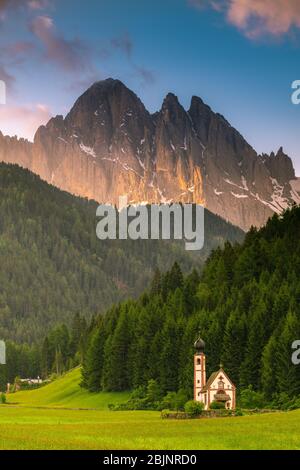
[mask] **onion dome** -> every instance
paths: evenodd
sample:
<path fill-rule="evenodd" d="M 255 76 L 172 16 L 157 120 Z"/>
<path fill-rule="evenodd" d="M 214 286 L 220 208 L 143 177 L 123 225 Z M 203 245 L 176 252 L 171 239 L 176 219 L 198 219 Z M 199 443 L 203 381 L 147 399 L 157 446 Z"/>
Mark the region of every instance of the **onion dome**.
<path fill-rule="evenodd" d="M 194 344 L 194 348 L 195 348 L 197 353 L 203 353 L 205 348 L 205 343 L 203 339 L 202 340 L 200 336 L 199 336 L 197 340 L 196 340 Z"/>

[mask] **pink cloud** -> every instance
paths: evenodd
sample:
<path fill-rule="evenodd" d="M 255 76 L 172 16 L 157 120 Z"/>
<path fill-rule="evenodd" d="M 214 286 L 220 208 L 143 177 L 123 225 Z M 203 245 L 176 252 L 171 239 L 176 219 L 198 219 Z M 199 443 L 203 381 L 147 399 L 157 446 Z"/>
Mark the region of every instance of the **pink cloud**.
<path fill-rule="evenodd" d="M 224 13 L 228 22 L 234 25 L 248 37 L 252 39 L 267 35 L 276 36 L 278 37 L 290 32 L 294 28 L 300 28 L 300 4 L 299 0 L 188 0 L 189 4 L 197 8 L 209 7 Z"/>
<path fill-rule="evenodd" d="M 229 21 L 243 31 L 249 37 L 258 37 L 266 34 L 270 34 L 275 36 L 279 36 L 289 32 L 293 27 L 300 28 L 300 4 L 299 0 L 230 0 L 230 2 L 227 16 Z"/>
<path fill-rule="evenodd" d="M 34 44 L 30 42 L 26 41 L 18 41 L 16 42 L 8 45 L 1 48 L 1 53 L 9 58 L 13 59 L 17 57 L 18 56 L 22 56 L 30 52 L 34 49 Z"/>
<path fill-rule="evenodd" d="M 70 71 L 81 71 L 90 66 L 89 57 L 89 51 L 82 41 L 76 38 L 71 40 L 65 38 L 57 32 L 52 18 L 48 16 L 38 16 L 31 22 L 31 31 L 41 42 L 45 49 L 45 58 L 54 62 L 65 70 Z"/>
<path fill-rule="evenodd" d="M 0 11 L 4 11 L 10 8 L 14 9 L 19 7 L 23 7 L 28 8 L 32 10 L 36 10 L 43 9 L 49 6 L 49 0 L 0 0 Z"/>
<path fill-rule="evenodd" d="M 32 141 L 36 131 L 39 126 L 47 123 L 51 117 L 50 109 L 45 104 L 34 104 L 36 105 L 20 106 L 8 105 L 0 106 L 0 131 L 6 135 L 15 135 L 26 138 Z"/>
<path fill-rule="evenodd" d="M 39 10 L 47 8 L 49 5 L 49 1 L 47 0 L 29 0 L 28 3 L 28 7 L 33 10 Z"/>

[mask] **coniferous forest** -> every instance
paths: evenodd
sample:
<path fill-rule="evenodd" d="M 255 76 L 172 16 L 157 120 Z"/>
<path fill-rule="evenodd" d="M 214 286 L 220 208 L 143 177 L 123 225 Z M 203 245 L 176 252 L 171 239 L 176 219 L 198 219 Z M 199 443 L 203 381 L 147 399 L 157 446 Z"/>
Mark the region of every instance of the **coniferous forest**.
<path fill-rule="evenodd" d="M 214 251 L 207 262 L 201 276 L 195 271 L 184 277 L 177 262 L 166 274 L 156 272 L 150 289 L 137 300 L 124 302 L 110 310 L 105 316 L 98 319 L 89 339 L 89 346 L 84 357 L 83 385 L 92 391 L 136 389 L 141 386 L 146 386 L 149 380 L 154 380 L 158 383 L 162 393 L 182 389 L 192 398 L 193 374 L 193 343 L 199 331 L 206 343 L 207 367 L 208 375 L 219 368 L 220 361 L 238 388 L 238 392 L 251 386 L 254 391 L 262 392 L 266 400 L 284 400 L 300 394 L 300 367 L 292 363 L 292 342 L 300 338 L 300 207 L 285 212 L 282 217 L 275 215 L 262 230 L 251 229 L 243 244 L 233 246 L 227 242 L 226 247 Z"/>

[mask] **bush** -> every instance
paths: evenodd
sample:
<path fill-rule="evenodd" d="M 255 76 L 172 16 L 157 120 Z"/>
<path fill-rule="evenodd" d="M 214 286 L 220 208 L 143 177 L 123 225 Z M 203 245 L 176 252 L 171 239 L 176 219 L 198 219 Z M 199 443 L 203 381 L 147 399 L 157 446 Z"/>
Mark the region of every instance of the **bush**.
<path fill-rule="evenodd" d="M 223 402 L 213 401 L 210 405 L 210 409 L 215 410 L 225 409 L 225 403 Z"/>
<path fill-rule="evenodd" d="M 275 409 L 279 409 L 285 411 L 289 411 L 293 410 L 298 409 L 300 408 L 300 399 L 298 396 L 291 398 L 289 396 L 286 392 L 282 392 L 274 395 L 272 403 L 270 404 L 270 408 Z"/>
<path fill-rule="evenodd" d="M 163 398 L 159 405 L 161 410 L 166 409 L 175 411 L 184 410 L 184 406 L 188 399 L 188 397 L 186 393 L 183 389 L 180 389 L 177 393 L 175 392 L 168 392 Z"/>
<path fill-rule="evenodd" d="M 191 400 L 187 402 L 186 402 L 184 406 L 184 408 L 185 412 L 193 416 L 195 416 L 201 414 L 204 408 L 204 406 L 203 402 L 193 401 L 195 400 Z"/>
<path fill-rule="evenodd" d="M 161 418 L 164 419 L 169 418 L 169 416 L 171 412 L 169 409 L 165 409 L 161 410 Z"/>
<path fill-rule="evenodd" d="M 6 404 L 6 396 L 3 392 L 2 394 L 1 392 L 0 401 L 2 404 Z"/>
<path fill-rule="evenodd" d="M 161 400 L 162 396 L 161 388 L 156 380 L 151 379 L 150 381 L 149 379 L 147 386 L 145 400 L 146 398 L 147 403 L 151 404 L 155 404 L 155 405 Z"/>
<path fill-rule="evenodd" d="M 254 391 L 252 386 L 251 385 L 247 388 L 242 390 L 240 396 L 240 400 L 239 400 L 241 408 L 250 409 L 254 409 L 256 408 L 260 409 L 264 407 L 265 405 L 265 401 L 264 396 L 262 393 Z"/>

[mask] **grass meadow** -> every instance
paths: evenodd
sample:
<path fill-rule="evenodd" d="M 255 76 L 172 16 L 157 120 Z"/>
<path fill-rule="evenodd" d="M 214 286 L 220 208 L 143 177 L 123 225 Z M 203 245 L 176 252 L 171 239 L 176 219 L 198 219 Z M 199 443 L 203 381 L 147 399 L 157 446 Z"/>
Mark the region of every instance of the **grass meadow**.
<path fill-rule="evenodd" d="M 127 400 L 128 394 L 89 394 L 78 386 L 80 373 L 78 368 L 56 381 L 38 390 L 19 392 L 9 396 L 8 405 L 0 405 L 0 449 L 125 449 L 236 449 L 300 449 L 300 411 L 280 412 L 231 418 L 180 420 L 162 420 L 158 412 L 141 411 L 127 412 L 115 412 L 107 410 L 107 404 Z"/>

